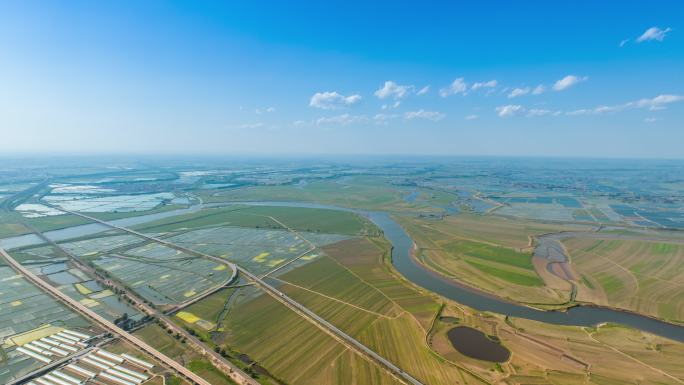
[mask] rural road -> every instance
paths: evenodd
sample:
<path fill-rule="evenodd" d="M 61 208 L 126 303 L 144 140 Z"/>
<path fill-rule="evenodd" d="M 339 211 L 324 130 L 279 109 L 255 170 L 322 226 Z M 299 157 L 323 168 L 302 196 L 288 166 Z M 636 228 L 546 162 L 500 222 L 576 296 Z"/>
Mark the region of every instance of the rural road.
<path fill-rule="evenodd" d="M 197 300 L 205 298 L 215 292 L 224 288 L 235 279 L 237 272 L 233 271 L 231 277 L 224 283 L 197 296 L 191 301 L 187 301 L 164 313 L 146 304 L 144 300 L 131 292 L 131 291 L 117 282 L 110 279 L 103 280 L 94 269 L 84 263 L 76 256 L 58 244 L 51 240 L 41 232 L 33 228 L 29 227 L 43 240 L 62 252 L 69 257 L 76 267 L 90 274 L 104 285 L 117 289 L 122 293 L 146 314 L 151 315 L 161 320 L 174 332 L 183 336 L 212 360 L 214 365 L 227 371 L 229 376 L 236 382 L 243 385 L 259 385 L 254 379 L 234 364 L 212 349 L 208 348 L 198 339 L 183 328 L 174 323 L 167 315 L 178 311 L 193 304 Z"/>
<path fill-rule="evenodd" d="M 185 367 L 157 350 L 143 341 L 120 328 L 80 303 L 46 282 L 28 270 L 9 255 L 4 249 L 0 248 L 0 254 L 10 267 L 22 275 L 28 280 L 81 314 L 93 320 L 106 330 L 114 334 L 118 335 L 123 339 L 145 352 L 151 355 L 167 366 L 173 369 L 187 379 L 198 385 L 211 385 L 210 383 Z"/>
<path fill-rule="evenodd" d="M 112 224 L 84 214 L 52 206 L 58 210 L 84 218 L 118 230 L 132 234 L 166 246 L 189 254 L 198 256 L 222 263 L 228 263 L 233 270 L 243 274 L 275 299 L 309 321 L 335 339 L 353 349 L 382 366 L 397 379 L 403 382 L 414 385 L 423 385 L 422 383 L 388 360 L 378 354 L 307 308 L 245 269 L 235 264 L 227 262 L 224 259 L 203 253 L 181 246 L 159 238 L 144 234 L 134 230 Z"/>

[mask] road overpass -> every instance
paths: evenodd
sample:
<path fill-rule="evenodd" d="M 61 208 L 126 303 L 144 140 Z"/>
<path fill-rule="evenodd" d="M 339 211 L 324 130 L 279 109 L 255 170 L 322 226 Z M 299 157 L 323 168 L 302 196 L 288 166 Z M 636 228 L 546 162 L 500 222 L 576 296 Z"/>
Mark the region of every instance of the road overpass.
<path fill-rule="evenodd" d="M 63 209 L 56 206 L 51 206 L 56 209 L 99 223 L 108 227 L 132 234 L 166 246 L 188 254 L 206 258 L 220 263 L 229 264 L 234 271 L 243 274 L 275 299 L 295 312 L 341 343 L 353 349 L 365 357 L 378 364 L 399 380 L 405 383 L 413 385 L 423 385 L 422 383 L 391 362 L 335 326 L 291 298 L 240 266 L 226 261 L 222 258 L 210 255 L 181 246 L 165 240 L 107 222 L 81 213 Z"/>
<path fill-rule="evenodd" d="M 183 328 L 174 323 L 166 314 L 148 305 L 144 300 L 133 293 L 127 288 L 112 279 L 104 279 L 91 267 L 86 264 L 79 258 L 68 250 L 48 238 L 41 232 L 31 227 L 28 227 L 37 235 L 46 242 L 69 257 L 76 267 L 91 275 L 106 286 L 110 286 L 122 293 L 146 314 L 156 317 L 165 323 L 169 329 L 178 334 L 183 336 L 199 350 L 204 356 L 209 358 L 215 366 L 221 368 L 237 383 L 243 385 L 259 385 L 258 382 L 238 367 L 213 350 L 207 347 L 198 339 Z M 236 278 L 237 272 L 235 269 L 230 278 L 220 285 L 194 298 L 192 302 L 186 302 L 171 309 L 168 313 L 172 313 L 190 305 L 198 300 L 225 288 Z"/>
<path fill-rule="evenodd" d="M 122 338 L 144 352 L 152 356 L 160 362 L 176 371 L 188 380 L 197 385 L 211 385 L 210 383 L 185 367 L 157 350 L 140 339 L 125 331 L 88 308 L 38 277 L 10 256 L 4 249 L 0 248 L 0 254 L 10 267 L 22 275 L 28 280 L 46 292 L 50 294 L 74 310 L 92 320 L 106 330 Z"/>

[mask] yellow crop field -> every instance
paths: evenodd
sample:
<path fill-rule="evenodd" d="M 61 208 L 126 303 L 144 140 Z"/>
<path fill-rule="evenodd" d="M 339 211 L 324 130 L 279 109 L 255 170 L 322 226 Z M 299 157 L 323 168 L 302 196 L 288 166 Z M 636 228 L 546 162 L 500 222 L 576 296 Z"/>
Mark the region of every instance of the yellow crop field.
<path fill-rule="evenodd" d="M 269 252 L 262 252 L 253 258 L 252 260 L 259 263 L 263 263 L 270 254 Z"/>
<path fill-rule="evenodd" d="M 182 311 L 181 311 L 176 314 L 177 317 L 186 322 L 192 324 L 202 319 L 193 314 L 188 312 Z"/>

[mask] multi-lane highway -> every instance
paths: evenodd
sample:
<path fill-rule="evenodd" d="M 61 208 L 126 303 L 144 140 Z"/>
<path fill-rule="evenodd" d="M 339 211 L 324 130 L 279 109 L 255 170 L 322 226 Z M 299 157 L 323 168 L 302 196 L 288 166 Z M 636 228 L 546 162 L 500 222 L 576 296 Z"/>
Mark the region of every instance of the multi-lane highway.
<path fill-rule="evenodd" d="M 0 254 L 10 267 L 22 275 L 28 280 L 40 288 L 58 299 L 79 313 L 93 320 L 107 331 L 119 336 L 139 349 L 154 357 L 160 362 L 173 369 L 187 379 L 198 385 L 211 385 L 210 383 L 185 367 L 129 333 L 94 312 L 79 302 L 60 291 L 37 276 L 23 266 L 9 255 L 4 249 L 0 248 Z"/>
<path fill-rule="evenodd" d="M 53 206 L 57 209 L 104 225 L 118 230 L 132 234 L 183 252 L 223 263 L 227 263 L 237 272 L 241 273 L 274 298 L 313 324 L 338 341 L 377 363 L 400 381 L 414 385 L 423 385 L 422 383 L 385 358 L 330 323 L 307 308 L 245 269 L 235 264 L 226 262 L 224 259 L 203 253 L 175 244 L 171 242 L 130 229 L 112 224 L 87 215 Z"/>
<path fill-rule="evenodd" d="M 258 382 L 251 377 L 238 367 L 210 348 L 206 347 L 202 342 L 183 328 L 174 323 L 167 315 L 148 305 L 146 302 L 119 283 L 110 279 L 108 279 L 101 283 L 116 289 L 122 293 L 146 314 L 156 317 L 165 323 L 167 327 L 177 334 L 181 335 L 199 350 L 204 356 L 209 358 L 215 366 L 221 368 L 237 383 L 243 385 L 258 385 Z M 70 258 L 76 267 L 93 276 L 100 279 L 98 273 L 92 268 L 84 263 L 75 255 L 68 250 L 51 240 L 38 230 L 34 229 L 27 225 L 37 235 L 46 242 L 62 252 Z M 197 296 L 196 299 L 201 299 L 219 290 L 224 288 L 235 279 L 236 271 L 233 271 L 231 277 L 222 284 L 217 287 Z M 186 301 L 166 313 L 172 313 L 177 311 L 194 303 Z"/>

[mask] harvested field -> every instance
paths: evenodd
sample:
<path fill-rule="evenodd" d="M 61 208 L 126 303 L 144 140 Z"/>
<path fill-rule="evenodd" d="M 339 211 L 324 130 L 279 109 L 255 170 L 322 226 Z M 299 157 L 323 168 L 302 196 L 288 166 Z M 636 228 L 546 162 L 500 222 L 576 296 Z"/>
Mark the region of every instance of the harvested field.
<path fill-rule="evenodd" d="M 646 314 L 675 321 L 684 321 L 684 244 L 676 243 L 614 239 L 589 239 L 573 238 L 563 242 L 570 253 L 575 270 L 582 275 L 582 283 L 579 287 L 577 300 L 637 311 Z"/>
<path fill-rule="evenodd" d="M 366 239 L 349 239 L 324 248 L 327 255 L 270 280 L 290 296 L 426 383 L 478 383 L 471 375 L 436 359 L 424 343 L 425 331 L 440 305 L 433 296 L 418 291 L 405 283 L 392 273 L 385 259 L 386 244 L 378 245 Z M 271 372 L 293 383 L 349 383 L 360 384 L 395 383 L 386 373 L 322 333 L 290 311 L 264 295 L 237 304 L 236 310 L 227 317 L 225 340 L 228 345 L 248 354 Z M 304 369 L 296 362 L 307 363 Z M 303 341 L 293 345 L 290 341 Z M 281 335 L 285 329 L 287 337 Z"/>

